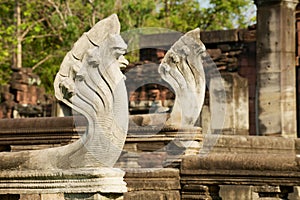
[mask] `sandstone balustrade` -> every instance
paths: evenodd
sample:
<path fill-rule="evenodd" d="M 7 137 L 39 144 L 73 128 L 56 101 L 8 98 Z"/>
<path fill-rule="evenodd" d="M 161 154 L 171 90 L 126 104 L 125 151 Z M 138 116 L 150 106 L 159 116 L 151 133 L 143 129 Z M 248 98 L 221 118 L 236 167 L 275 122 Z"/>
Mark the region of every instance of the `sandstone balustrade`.
<path fill-rule="evenodd" d="M 182 161 L 180 174 L 181 178 L 181 187 L 182 199 L 197 199 L 201 200 L 208 199 L 218 200 L 223 199 L 274 199 L 289 199 L 289 193 L 293 193 L 294 187 L 300 185 L 299 139 L 292 139 L 276 137 L 240 136 L 219 136 L 217 142 L 208 154 L 204 155 L 189 156 L 185 156 Z M 248 195 L 240 192 L 238 196 L 230 198 L 230 194 L 223 193 L 223 198 L 221 198 L 220 192 L 220 188 L 230 186 L 234 190 L 235 185 L 242 186 L 249 186 Z M 207 138 L 203 140 L 204 147 L 206 144 L 211 145 L 209 141 L 212 138 Z M 250 194 L 255 195 L 252 193 L 257 193 L 256 198 L 248 196 Z"/>

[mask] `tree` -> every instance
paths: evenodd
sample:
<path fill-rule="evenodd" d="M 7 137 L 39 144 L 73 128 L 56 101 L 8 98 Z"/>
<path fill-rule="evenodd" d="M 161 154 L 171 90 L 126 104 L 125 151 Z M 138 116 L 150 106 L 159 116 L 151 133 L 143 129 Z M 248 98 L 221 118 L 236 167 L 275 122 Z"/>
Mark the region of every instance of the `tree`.
<path fill-rule="evenodd" d="M 46 0 L 48 1 L 38 0 L 31 0 L 27 1 L 15 0 L 15 2 L 8 0 L 0 5 L 1 17 L 1 29 L 0 36 L 3 40 L 0 41 L 0 46 L 3 50 L 0 54 L 0 63 L 1 65 L 0 74 L 11 74 L 11 68 L 31 67 L 40 76 L 47 90 L 52 90 L 52 85 L 55 74 L 58 69 L 63 57 L 66 52 L 70 50 L 73 44 L 82 33 L 82 30 L 87 30 L 89 25 L 87 23 L 83 23 L 85 15 L 81 15 L 76 9 L 80 10 L 75 3 L 70 4 L 70 1 Z M 4 84 L 9 81 L 9 76 L 1 76 L 0 83 Z M 72 11 L 73 9 L 77 11 L 74 14 Z"/>
<path fill-rule="evenodd" d="M 14 3 L 10 1 L 6 1 L 8 2 L 1 3 L 0 6 L 0 19 L 1 17 L 0 24 L 0 49 L 1 47 L 0 56 L 0 84 L 4 84 L 7 83 L 10 77 L 11 73 L 12 56 L 13 52 L 13 51 L 11 47 L 13 43 L 14 45 L 14 39 L 10 36 L 15 33 L 13 16 L 14 14 Z"/>
<path fill-rule="evenodd" d="M 250 20 L 246 15 L 246 11 L 250 9 L 253 4 L 254 3 L 250 0 L 227 0 L 229 1 L 221 0 L 210 0 L 211 7 L 210 7 L 206 9 L 203 9 L 202 15 L 203 13 L 203 20 L 201 23 L 201 27 L 206 30 L 230 29 L 237 27 L 240 28 L 244 28 L 251 23 L 255 21 L 255 19 L 251 18 Z"/>
<path fill-rule="evenodd" d="M 245 11 L 249 9 L 254 3 L 250 0 L 209 0 L 210 7 L 206 8 L 201 8 L 201 0 L 200 3 L 196 0 L 165 0 L 161 2 L 164 5 L 160 11 L 159 15 L 159 19 L 166 25 L 171 29 L 184 32 L 199 27 L 203 30 L 210 30 L 231 29 L 237 27 L 241 28 L 245 28 L 251 22 L 255 21 L 255 19 L 247 19 L 247 16 L 245 16 Z"/>

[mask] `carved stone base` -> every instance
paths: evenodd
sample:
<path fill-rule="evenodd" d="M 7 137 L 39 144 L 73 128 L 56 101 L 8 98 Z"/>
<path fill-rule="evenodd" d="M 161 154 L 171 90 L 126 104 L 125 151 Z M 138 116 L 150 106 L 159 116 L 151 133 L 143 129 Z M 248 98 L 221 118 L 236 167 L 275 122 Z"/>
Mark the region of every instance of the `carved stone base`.
<path fill-rule="evenodd" d="M 127 191 L 126 184 L 123 180 L 124 173 L 122 170 L 114 168 L 88 168 L 84 169 L 54 170 L 49 170 L 7 171 L 0 171 L 0 197 L 5 195 L 9 200 L 9 194 L 13 195 L 20 195 L 20 200 L 28 200 L 26 199 L 35 200 L 53 200 L 90 199 L 123 199 L 123 193 Z"/>

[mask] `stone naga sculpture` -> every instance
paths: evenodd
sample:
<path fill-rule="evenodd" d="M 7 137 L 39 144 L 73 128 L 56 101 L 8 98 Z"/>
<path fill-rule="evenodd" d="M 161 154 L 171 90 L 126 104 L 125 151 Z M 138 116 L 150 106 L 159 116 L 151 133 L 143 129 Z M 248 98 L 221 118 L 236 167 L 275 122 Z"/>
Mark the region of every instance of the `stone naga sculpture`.
<path fill-rule="evenodd" d="M 159 72 L 162 78 L 172 86 L 175 92 L 176 97 L 172 112 L 166 123 L 166 126 L 181 128 L 193 127 L 200 114 L 204 101 L 206 83 L 202 60 L 202 56 L 206 53 L 206 49 L 200 38 L 200 30 L 198 28 L 187 33 L 176 42 L 166 54 L 159 67 Z"/>
<path fill-rule="evenodd" d="M 123 56 L 126 51 L 127 46 L 120 35 L 120 25 L 117 16 L 114 14 L 98 23 L 75 43 L 71 51 L 67 53 L 56 76 L 54 84 L 56 98 L 83 115 L 88 120 L 88 127 L 86 132 L 78 141 L 65 146 L 34 151 L 14 152 L 0 152 L 0 169 L 60 169 L 106 167 L 112 167 L 120 156 L 126 137 L 128 126 L 128 105 L 127 94 L 123 75 L 119 68 L 129 63 Z M 182 128 L 194 126 L 203 105 L 205 90 L 205 78 L 200 55 L 206 50 L 200 39 L 200 30 L 196 29 L 189 32 L 178 40 L 167 53 L 159 68 L 159 72 L 164 80 L 170 83 L 176 94 L 175 104 L 167 125 Z"/>
<path fill-rule="evenodd" d="M 120 25 L 116 14 L 111 16 L 99 22 L 88 32 L 83 35 L 75 44 L 72 50 L 68 52 L 55 79 L 55 94 L 58 99 L 62 101 L 76 111 L 85 116 L 88 122 L 88 127 L 86 133 L 82 136 L 80 140 L 68 145 L 60 147 L 42 150 L 18 152 L 0 153 L 0 169 L 64 169 L 94 167 L 113 167 L 120 155 L 126 138 L 128 123 L 128 106 L 126 89 L 124 80 L 124 76 L 120 70 L 120 66 L 128 64 L 123 55 L 126 51 L 127 46 L 119 34 L 120 32 Z"/>

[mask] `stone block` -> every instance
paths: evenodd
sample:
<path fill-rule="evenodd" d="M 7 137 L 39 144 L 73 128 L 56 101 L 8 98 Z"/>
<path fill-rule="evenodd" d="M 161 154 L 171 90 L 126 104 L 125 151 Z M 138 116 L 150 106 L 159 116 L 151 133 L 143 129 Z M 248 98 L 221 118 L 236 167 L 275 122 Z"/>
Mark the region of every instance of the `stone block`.
<path fill-rule="evenodd" d="M 65 200 L 64 195 L 65 194 L 59 193 L 54 193 L 52 194 L 20 194 L 20 200 Z"/>
<path fill-rule="evenodd" d="M 247 79 L 241 77 L 237 74 L 233 73 L 222 73 L 222 83 L 216 83 L 219 79 L 212 79 L 210 85 L 210 99 L 211 121 L 211 128 L 214 130 L 220 130 L 225 134 L 231 134 L 235 135 L 240 134 L 246 135 L 249 134 L 249 105 L 248 84 Z M 215 84 L 221 84 L 220 87 L 216 87 Z"/>
<path fill-rule="evenodd" d="M 228 185 L 222 185 L 220 191 L 220 196 L 225 200 L 253 200 L 258 199 L 258 194 L 253 192 L 252 190 L 252 186 L 244 186 L 234 185 L 236 186 Z"/>
<path fill-rule="evenodd" d="M 295 154 L 295 145 L 299 144 L 298 140 L 287 138 L 273 137 L 263 136 L 259 137 L 255 136 L 236 136 L 214 135 L 209 135 L 204 138 L 203 143 L 203 148 L 210 149 L 210 153 L 219 153 L 223 152 L 234 153 L 239 153 L 262 154 Z"/>
<path fill-rule="evenodd" d="M 65 194 L 64 196 L 64 200 L 123 200 L 123 195 L 109 194 L 105 194 L 95 193 L 97 194 L 91 193 L 79 193 L 77 194 Z"/>
<path fill-rule="evenodd" d="M 179 191 L 152 191 L 146 190 L 144 191 L 139 191 L 132 193 L 125 193 L 124 196 L 124 200 L 181 200 Z"/>
<path fill-rule="evenodd" d="M 175 169 L 168 168 L 152 169 L 127 169 L 126 171 L 125 180 L 127 184 L 128 192 L 123 195 L 125 200 L 145 199 L 154 200 L 161 199 L 180 200 L 180 185 L 179 170 Z"/>
<path fill-rule="evenodd" d="M 237 42 L 239 38 L 238 37 L 238 30 L 236 29 L 232 29 L 234 30 L 229 30 L 223 31 L 225 30 L 219 31 L 219 30 L 217 31 L 201 32 L 200 35 L 201 40 L 206 44 L 216 43 L 229 42 Z"/>
<path fill-rule="evenodd" d="M 24 200 L 30 199 L 31 200 L 64 200 L 63 194 L 75 194 L 86 193 L 95 194 L 99 193 L 104 196 L 116 196 L 118 199 L 123 193 L 127 191 L 126 184 L 123 180 L 124 173 L 122 170 L 113 168 L 86 168 L 82 169 L 54 170 L 42 170 L 4 171 L 0 171 L 0 194 L 20 194 Z"/>
<path fill-rule="evenodd" d="M 160 48 L 167 49 L 171 47 L 183 34 L 179 32 L 173 32 L 171 33 L 159 34 L 143 35 L 140 37 L 140 41 L 139 46 L 141 49 L 150 48 Z"/>
<path fill-rule="evenodd" d="M 143 169 L 126 169 L 125 180 L 127 184 L 127 188 L 129 192 L 133 191 L 146 190 L 176 190 L 180 189 L 179 176 L 179 170 L 177 169 L 165 168 L 156 168 L 158 169 L 152 168 L 145 168 Z"/>

